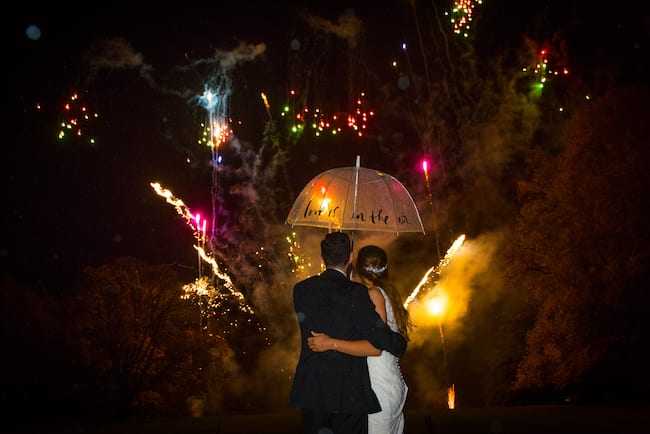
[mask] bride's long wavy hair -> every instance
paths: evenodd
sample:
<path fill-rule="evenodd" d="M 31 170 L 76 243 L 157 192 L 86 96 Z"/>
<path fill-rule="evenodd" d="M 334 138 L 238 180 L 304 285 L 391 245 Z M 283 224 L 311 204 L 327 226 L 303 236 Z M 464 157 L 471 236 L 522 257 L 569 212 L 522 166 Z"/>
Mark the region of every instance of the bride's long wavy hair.
<path fill-rule="evenodd" d="M 393 311 L 399 333 L 406 339 L 409 340 L 409 336 L 412 326 L 408 310 L 404 307 L 404 303 L 398 290 L 389 280 L 388 265 L 388 257 L 386 252 L 380 247 L 373 245 L 369 245 L 361 248 L 358 253 L 355 268 L 356 273 L 367 286 L 374 286 L 382 288 L 386 294 Z"/>

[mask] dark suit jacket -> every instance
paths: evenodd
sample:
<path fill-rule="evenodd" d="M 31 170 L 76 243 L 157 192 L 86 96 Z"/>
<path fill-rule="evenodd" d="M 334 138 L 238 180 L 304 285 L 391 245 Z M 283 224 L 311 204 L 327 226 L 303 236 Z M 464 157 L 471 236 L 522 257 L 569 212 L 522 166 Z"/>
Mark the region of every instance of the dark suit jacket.
<path fill-rule="evenodd" d="M 325 413 L 374 413 L 381 410 L 378 400 L 371 388 L 366 357 L 351 356 L 336 351 L 314 352 L 309 349 L 307 339 L 313 331 L 325 333 L 331 337 L 349 340 L 357 340 L 368 339 L 376 347 L 401 357 L 406 349 L 406 340 L 399 334 L 391 331 L 376 312 L 366 286 L 350 280 L 340 272 L 334 269 L 327 269 L 322 274 L 308 278 L 296 284 L 293 291 L 294 305 L 301 332 L 301 350 L 290 395 L 290 406 L 307 408 Z"/>

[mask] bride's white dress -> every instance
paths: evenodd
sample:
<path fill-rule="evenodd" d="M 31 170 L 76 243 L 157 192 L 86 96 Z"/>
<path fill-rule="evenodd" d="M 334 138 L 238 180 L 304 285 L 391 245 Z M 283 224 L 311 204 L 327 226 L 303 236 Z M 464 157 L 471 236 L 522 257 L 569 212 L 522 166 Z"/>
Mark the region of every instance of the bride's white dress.
<path fill-rule="evenodd" d="M 386 351 L 382 351 L 381 355 L 375 357 L 371 356 L 367 358 L 372 388 L 377 396 L 382 409 L 379 413 L 370 414 L 368 418 L 369 426 L 369 434 L 402 434 L 404 427 L 404 416 L 403 411 L 408 391 L 408 387 L 403 378 L 398 358 Z M 393 331 L 398 331 L 392 307 L 383 289 L 379 288 L 386 302 L 387 323 Z"/>

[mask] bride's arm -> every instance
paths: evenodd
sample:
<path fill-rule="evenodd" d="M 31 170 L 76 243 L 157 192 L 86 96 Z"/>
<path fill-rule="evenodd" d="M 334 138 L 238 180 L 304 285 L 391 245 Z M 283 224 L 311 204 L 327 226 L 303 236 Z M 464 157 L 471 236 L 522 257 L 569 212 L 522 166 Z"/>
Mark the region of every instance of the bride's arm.
<path fill-rule="evenodd" d="M 311 350 L 317 352 L 322 352 L 330 350 L 338 351 L 349 355 L 358 356 L 379 356 L 382 351 L 373 346 L 366 340 L 345 340 L 332 338 L 326 334 L 314 332 L 312 330 L 312 337 L 308 338 L 308 345 Z"/>

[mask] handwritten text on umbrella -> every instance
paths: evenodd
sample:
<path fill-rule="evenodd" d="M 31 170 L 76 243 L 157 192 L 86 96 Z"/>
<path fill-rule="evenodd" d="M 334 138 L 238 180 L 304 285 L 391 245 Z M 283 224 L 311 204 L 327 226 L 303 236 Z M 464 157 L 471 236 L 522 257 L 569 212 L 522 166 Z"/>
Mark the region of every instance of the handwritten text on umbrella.
<path fill-rule="evenodd" d="M 306 218 L 311 217 L 318 218 L 322 216 L 326 216 L 334 219 L 340 207 L 338 206 L 330 209 L 325 205 L 320 208 L 312 208 L 312 201 L 310 200 L 307 204 L 304 210 L 303 217 Z M 383 208 L 376 210 L 371 210 L 369 218 L 371 223 L 376 224 L 380 223 L 389 224 L 390 220 L 389 216 L 384 214 Z M 351 218 L 354 220 L 359 220 L 363 222 L 367 221 L 365 212 L 359 212 L 355 214 L 353 212 Z M 403 215 L 398 217 L 397 218 L 397 224 L 408 224 L 409 222 L 407 216 Z"/>

